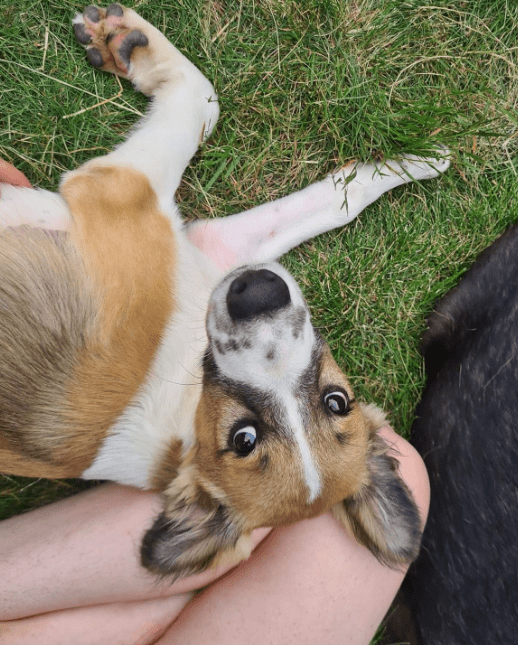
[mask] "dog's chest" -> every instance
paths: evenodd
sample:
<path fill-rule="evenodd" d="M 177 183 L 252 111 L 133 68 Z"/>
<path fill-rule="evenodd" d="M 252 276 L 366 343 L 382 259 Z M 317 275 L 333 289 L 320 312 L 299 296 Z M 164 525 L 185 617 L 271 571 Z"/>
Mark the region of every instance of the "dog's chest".
<path fill-rule="evenodd" d="M 178 244 L 179 261 L 174 281 L 175 308 L 146 379 L 135 398 L 112 427 L 92 464 L 81 476 L 85 479 L 108 479 L 124 484 L 145 488 L 152 487 L 156 470 L 173 442 L 180 440 L 184 451 L 192 443 L 194 428 L 194 418 L 201 391 L 201 358 L 208 344 L 205 326 L 207 306 L 211 291 L 220 278 L 220 272 L 198 250 L 193 248 L 183 237 L 179 237 Z"/>

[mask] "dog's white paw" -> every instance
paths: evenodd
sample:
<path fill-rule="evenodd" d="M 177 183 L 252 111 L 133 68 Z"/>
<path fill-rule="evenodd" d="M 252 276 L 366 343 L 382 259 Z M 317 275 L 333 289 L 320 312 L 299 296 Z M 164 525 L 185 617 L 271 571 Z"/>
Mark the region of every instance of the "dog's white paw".
<path fill-rule="evenodd" d="M 392 177 L 398 177 L 397 183 L 406 183 L 416 180 L 422 180 L 436 177 L 445 172 L 450 167 L 450 151 L 445 147 L 437 147 L 437 157 L 422 157 L 414 155 L 404 155 L 398 160 L 391 160 L 369 163 L 350 162 L 332 175 L 336 181 L 341 180 L 345 186 L 357 178 L 363 182 L 367 181 Z"/>
<path fill-rule="evenodd" d="M 421 157 L 413 155 L 405 155 L 399 162 L 385 161 L 385 166 L 397 174 L 407 175 L 409 181 L 426 179 L 436 177 L 446 171 L 450 165 L 450 151 L 445 147 L 437 147 L 437 157 Z"/>
<path fill-rule="evenodd" d="M 412 155 L 407 155 L 398 160 L 390 160 L 368 163 L 351 162 L 326 178 L 322 185 L 333 189 L 333 204 L 329 212 L 333 214 L 333 226 L 343 225 L 351 221 L 368 205 L 377 199 L 384 193 L 400 185 L 411 182 L 436 177 L 446 171 L 450 164 L 450 153 L 447 148 L 437 147 L 437 157 L 429 158 Z"/>

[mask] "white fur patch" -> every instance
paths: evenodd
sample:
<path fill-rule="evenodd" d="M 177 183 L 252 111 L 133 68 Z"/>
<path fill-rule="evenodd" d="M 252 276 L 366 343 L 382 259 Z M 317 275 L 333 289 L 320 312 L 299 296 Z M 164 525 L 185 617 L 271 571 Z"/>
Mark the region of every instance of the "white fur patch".
<path fill-rule="evenodd" d="M 71 221 L 71 216 L 66 204 L 60 195 L 44 190 L 13 186 L 2 184 L 0 191 L 0 228 L 25 225 L 53 230 L 69 230 Z"/>
<path fill-rule="evenodd" d="M 297 401 L 293 396 L 287 395 L 284 399 L 284 404 L 289 422 L 290 427 L 300 452 L 305 481 L 307 487 L 309 491 L 308 500 L 309 505 L 319 496 L 322 488 L 322 484 L 320 474 L 311 452 L 306 436 L 305 430 L 298 408 Z"/>

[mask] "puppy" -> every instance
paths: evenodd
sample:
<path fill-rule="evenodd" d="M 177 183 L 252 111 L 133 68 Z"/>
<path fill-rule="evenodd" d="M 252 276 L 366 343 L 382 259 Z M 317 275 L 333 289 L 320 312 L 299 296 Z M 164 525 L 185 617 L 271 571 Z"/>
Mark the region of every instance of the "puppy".
<path fill-rule="evenodd" d="M 4 228 L 0 241 L 1 284 L 0 289 L 0 471 L 24 476 L 105 479 L 164 492 L 164 510 L 142 541 L 142 562 L 150 570 L 175 576 L 197 572 L 224 559 L 238 560 L 249 555 L 249 532 L 260 526 L 278 526 L 314 516 L 330 508 L 345 526 L 382 561 L 395 567 L 413 560 L 420 546 L 419 521 L 415 504 L 376 430 L 385 422 L 378 409 L 359 403 L 320 334 L 313 328 L 305 301 L 293 278 L 274 260 L 302 241 L 348 222 L 384 192 L 407 181 L 435 176 L 448 167 L 448 161 L 412 158 L 384 165 L 352 165 L 292 196 L 225 219 L 183 225 L 173 197 L 187 163 L 217 122 L 219 107 L 213 86 L 162 34 L 134 12 L 115 3 L 105 10 L 91 6 L 74 19 L 74 30 L 92 65 L 126 78 L 154 100 L 146 117 L 119 148 L 63 176 L 59 195 L 17 188 L 3 189 L 0 213 Z M 220 259 L 224 272 L 210 258 Z"/>
<path fill-rule="evenodd" d="M 431 482 L 431 504 L 421 553 L 404 582 L 399 603 L 390 625 L 392 638 L 414 645 L 458 645 L 515 643 L 518 623 L 518 548 L 516 540 L 518 533 L 518 452 L 517 429 L 518 407 L 517 367 L 518 323 L 518 225 L 514 225 L 480 256 L 458 285 L 445 296 L 429 319 L 422 345 L 428 379 L 412 430 L 412 441 L 425 460 Z"/>

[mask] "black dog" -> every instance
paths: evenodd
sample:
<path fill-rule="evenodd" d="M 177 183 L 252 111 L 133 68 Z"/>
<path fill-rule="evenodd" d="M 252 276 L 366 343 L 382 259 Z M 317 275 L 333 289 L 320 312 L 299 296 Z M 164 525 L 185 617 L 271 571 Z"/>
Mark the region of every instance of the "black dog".
<path fill-rule="evenodd" d="M 514 225 L 484 252 L 458 285 L 443 298 L 429 319 L 429 328 L 423 338 L 422 347 L 428 379 L 412 430 L 412 442 L 425 460 L 431 481 L 431 507 L 420 556 L 403 584 L 399 606 L 399 631 L 391 636 L 414 645 L 510 645 L 518 642 L 518 225 Z"/>

